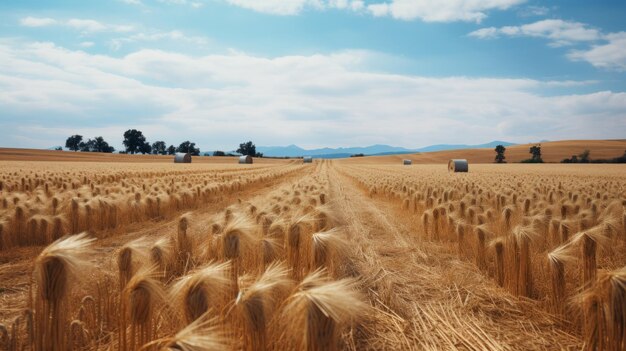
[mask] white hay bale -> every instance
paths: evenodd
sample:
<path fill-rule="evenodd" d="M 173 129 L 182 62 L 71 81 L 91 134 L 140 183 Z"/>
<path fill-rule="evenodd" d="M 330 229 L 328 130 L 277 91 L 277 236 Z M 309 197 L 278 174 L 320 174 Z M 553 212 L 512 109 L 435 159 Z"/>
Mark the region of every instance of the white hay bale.
<path fill-rule="evenodd" d="M 244 155 L 239 157 L 239 164 L 252 164 L 253 162 L 253 158 L 251 156 L 247 155 Z"/>
<path fill-rule="evenodd" d="M 403 165 L 412 165 L 412 160 L 408 159 L 404 159 L 403 161 Z"/>
<path fill-rule="evenodd" d="M 304 157 L 303 158 L 303 163 L 312 163 L 313 161 L 312 157 L 310 156 L 306 156 Z"/>
<path fill-rule="evenodd" d="M 192 159 L 191 161 L 192 158 L 190 153 L 176 153 L 174 159 L 174 163 L 191 163 Z"/>
<path fill-rule="evenodd" d="M 448 168 L 449 172 L 468 172 L 468 161 L 465 159 L 451 159 L 448 164 Z"/>

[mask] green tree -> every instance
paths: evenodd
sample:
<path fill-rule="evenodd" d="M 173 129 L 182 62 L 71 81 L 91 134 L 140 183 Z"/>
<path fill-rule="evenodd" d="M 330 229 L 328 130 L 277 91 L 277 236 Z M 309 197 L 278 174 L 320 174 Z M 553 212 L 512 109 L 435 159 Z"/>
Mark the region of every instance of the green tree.
<path fill-rule="evenodd" d="M 189 153 L 194 156 L 198 156 L 200 153 L 200 149 L 195 147 L 195 143 L 188 141 L 184 141 L 186 142 L 181 143 L 177 149 L 176 147 L 176 152 L 187 153 Z"/>
<path fill-rule="evenodd" d="M 102 136 L 97 136 L 99 137 L 94 138 L 93 147 L 93 151 L 96 152 L 111 153 L 115 151 L 115 149 L 111 146 L 104 140 Z"/>
<path fill-rule="evenodd" d="M 224 151 L 214 151 L 213 154 L 213 156 L 224 156 L 226 155 Z"/>
<path fill-rule="evenodd" d="M 98 136 L 93 139 L 89 139 L 85 142 L 80 143 L 79 147 L 82 152 L 94 152 L 111 153 L 116 150 L 108 144 L 103 138 L 102 136 Z"/>
<path fill-rule="evenodd" d="M 146 139 L 142 132 L 138 130 L 134 129 L 129 129 L 124 134 L 124 139 L 123 144 L 125 145 L 127 153 L 135 154 L 137 152 L 141 152 L 142 148 L 143 148 L 145 143 L 146 143 Z"/>
<path fill-rule="evenodd" d="M 247 155 L 254 156 L 256 152 L 256 147 L 252 141 L 247 141 L 249 142 L 241 143 L 240 145 L 236 152 L 241 154 L 242 155 Z"/>
<path fill-rule="evenodd" d="M 589 163 L 590 161 L 590 150 L 587 149 L 583 151 L 584 152 L 580 154 L 579 157 L 580 158 L 578 162 L 583 163 Z"/>
<path fill-rule="evenodd" d="M 170 155 L 174 155 L 176 152 L 176 147 L 172 145 L 170 145 L 167 149 L 167 154 Z"/>
<path fill-rule="evenodd" d="M 73 135 L 66 139 L 65 147 L 71 150 L 76 152 L 77 151 L 81 148 L 80 146 L 81 142 L 82 144 L 83 136 L 79 135 Z"/>
<path fill-rule="evenodd" d="M 247 155 L 255 157 L 263 157 L 263 153 L 257 153 L 255 144 L 251 141 L 247 141 L 249 142 L 241 143 L 240 145 L 236 152 L 242 155 Z"/>
<path fill-rule="evenodd" d="M 534 163 L 543 163 L 543 161 L 541 155 L 541 145 L 539 144 L 531 147 L 530 146 L 529 153 L 532 155 L 531 160 Z"/>
<path fill-rule="evenodd" d="M 152 144 L 152 153 L 154 154 L 158 154 L 163 155 L 167 154 L 167 147 L 165 142 L 163 141 L 157 141 Z"/>
<path fill-rule="evenodd" d="M 91 139 L 89 139 L 85 142 L 81 142 L 79 145 L 81 153 L 82 152 L 92 152 L 94 148 L 94 144 L 95 142 Z"/>
<path fill-rule="evenodd" d="M 502 145 L 497 145 L 495 149 L 496 154 L 495 158 L 495 162 L 498 163 L 506 163 L 504 154 L 506 150 L 506 148 Z"/>
<path fill-rule="evenodd" d="M 150 154 L 152 150 L 152 148 L 149 142 L 146 142 L 142 145 L 141 145 L 138 151 L 142 153 L 143 154 Z"/>

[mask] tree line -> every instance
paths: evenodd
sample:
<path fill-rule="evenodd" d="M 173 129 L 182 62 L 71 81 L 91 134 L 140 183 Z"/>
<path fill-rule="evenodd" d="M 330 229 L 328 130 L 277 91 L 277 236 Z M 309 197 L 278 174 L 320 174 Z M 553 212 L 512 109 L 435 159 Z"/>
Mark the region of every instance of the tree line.
<path fill-rule="evenodd" d="M 590 150 L 586 149 L 580 155 L 573 155 L 569 158 L 565 158 L 559 162 L 564 163 L 626 163 L 626 150 L 622 156 L 606 159 L 592 159 L 590 155 Z M 539 144 L 530 147 L 529 152 L 531 154 L 531 158 L 519 162 L 523 163 L 542 163 L 544 162 L 541 155 L 541 145 Z M 497 145 L 494 151 L 496 152 L 495 163 L 506 163 L 504 154 L 507 149 L 502 145 Z"/>
<path fill-rule="evenodd" d="M 540 144 L 534 145 L 529 148 L 529 153 L 531 154 L 531 158 L 520 161 L 522 163 L 542 163 L 544 162 L 541 155 L 541 146 Z M 506 159 L 505 155 L 506 148 L 502 145 L 497 145 L 494 150 L 496 153 L 495 159 L 495 163 L 506 163 Z"/>
<path fill-rule="evenodd" d="M 189 153 L 194 156 L 200 156 L 200 149 L 196 147 L 196 143 L 189 141 L 184 141 L 177 148 L 173 145 L 168 145 L 163 141 L 156 141 L 152 143 L 148 142 L 141 131 L 134 129 L 130 129 L 123 133 L 124 138 L 123 143 L 125 149 L 118 152 L 128 154 L 136 154 L 173 155 L 178 152 L 183 153 Z M 84 141 L 83 135 L 72 135 L 66 139 L 65 147 L 71 151 L 112 153 L 115 152 L 115 148 L 111 146 L 100 136 Z M 256 157 L 263 157 L 262 153 L 256 152 L 256 147 L 252 141 L 248 141 L 240 144 L 236 152 L 242 155 L 248 155 Z M 212 156 L 233 156 L 222 151 L 215 151 Z"/>

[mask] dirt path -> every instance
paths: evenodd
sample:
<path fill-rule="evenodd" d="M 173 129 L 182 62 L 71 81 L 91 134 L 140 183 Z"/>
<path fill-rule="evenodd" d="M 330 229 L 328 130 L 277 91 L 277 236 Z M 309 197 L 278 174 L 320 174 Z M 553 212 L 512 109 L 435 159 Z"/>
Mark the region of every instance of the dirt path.
<path fill-rule="evenodd" d="M 377 199 L 371 199 L 350 179 L 340 174 L 337 169 L 338 165 L 330 162 L 326 172 L 330 180 L 330 195 L 335 210 L 345 223 L 350 241 L 354 246 L 357 270 L 364 277 L 370 277 L 365 283 L 369 296 L 376 309 L 373 317 L 366 327 L 366 336 L 356 348 L 360 349 L 427 350 L 532 350 L 581 349 L 581 341 L 560 329 L 558 322 L 544 312 L 533 301 L 523 301 L 509 295 L 484 276 L 472 265 L 460 261 L 442 247 L 432 243 L 420 241 L 415 231 L 417 216 L 410 216 L 396 205 Z"/>

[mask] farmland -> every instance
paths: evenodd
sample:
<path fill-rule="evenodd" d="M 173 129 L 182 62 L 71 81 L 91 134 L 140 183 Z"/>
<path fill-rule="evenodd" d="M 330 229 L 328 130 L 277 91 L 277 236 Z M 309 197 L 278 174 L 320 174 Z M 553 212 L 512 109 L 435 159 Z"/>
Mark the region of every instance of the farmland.
<path fill-rule="evenodd" d="M 239 165 L 231 158 L 182 165 L 157 156 L 140 157 L 131 163 L 132 155 L 109 155 L 107 159 L 55 159 L 82 155 L 52 152 L 24 154 L 13 149 L 0 164 L 0 349 L 69 350 L 161 350 L 534 350 L 575 349 L 622 350 L 626 344 L 624 300 L 626 296 L 626 165 L 574 165 L 470 164 L 470 173 L 448 173 L 445 163 L 401 165 L 402 155 L 304 163 L 300 160 L 264 160 L 251 165 Z"/>

